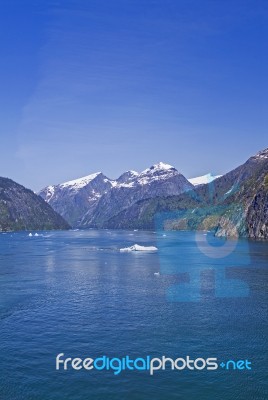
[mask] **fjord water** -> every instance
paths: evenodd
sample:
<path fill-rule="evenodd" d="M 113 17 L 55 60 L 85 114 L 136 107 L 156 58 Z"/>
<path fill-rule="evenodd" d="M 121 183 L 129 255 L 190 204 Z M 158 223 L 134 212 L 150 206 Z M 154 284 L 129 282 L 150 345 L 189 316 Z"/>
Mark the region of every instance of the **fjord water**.
<path fill-rule="evenodd" d="M 236 280 L 237 288 L 247 286 L 250 292 L 244 297 L 216 297 L 215 270 L 218 266 L 214 259 L 207 257 L 200 273 L 202 278 L 198 283 L 201 299 L 180 299 L 180 285 L 186 289 L 194 266 L 200 266 L 201 255 L 196 243 L 196 234 L 189 232 L 153 232 L 103 231 L 39 232 L 39 236 L 29 237 L 27 232 L 0 234 L 0 398 L 4 400 L 28 400 L 147 399 L 220 400 L 225 399 L 262 400 L 267 399 L 267 323 L 268 243 L 240 240 L 226 263 L 226 281 Z M 159 357 L 163 355 L 174 358 L 190 356 L 194 358 L 217 357 L 219 361 L 246 359 L 252 361 L 252 370 L 180 371 L 156 371 L 152 377 L 148 371 L 122 371 L 117 377 L 110 371 L 55 371 L 55 358 L 58 353 L 64 353 L 66 357 L 94 358 L 104 355 L 112 357 Z M 183 266 L 181 273 L 166 268 L 166 262 L 175 247 L 179 253 L 179 264 Z M 136 244 L 147 246 L 158 246 L 158 252 L 120 252 L 119 249 Z M 211 239 L 215 246 L 222 245 L 222 239 Z M 177 289 L 177 297 L 169 297 Z"/>

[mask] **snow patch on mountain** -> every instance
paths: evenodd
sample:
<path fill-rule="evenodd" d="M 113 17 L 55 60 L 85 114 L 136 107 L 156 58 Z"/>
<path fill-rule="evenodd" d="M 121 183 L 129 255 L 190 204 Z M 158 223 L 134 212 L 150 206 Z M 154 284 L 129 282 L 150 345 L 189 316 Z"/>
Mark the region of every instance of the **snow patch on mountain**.
<path fill-rule="evenodd" d="M 210 173 L 207 174 L 202 176 L 201 176 L 193 178 L 187 180 L 195 186 L 196 186 L 204 184 L 210 183 L 216 179 L 222 176 L 223 175 L 213 175 Z"/>
<path fill-rule="evenodd" d="M 55 190 L 54 186 L 48 186 L 47 189 L 46 199 L 45 199 L 48 203 L 50 200 L 53 196 L 55 192 Z"/>
<path fill-rule="evenodd" d="M 139 175 L 139 173 L 135 171 L 131 170 L 129 171 L 127 171 L 124 173 L 115 181 L 114 182 L 113 186 L 122 187 L 129 187 L 133 186 L 135 180 Z"/>
<path fill-rule="evenodd" d="M 152 197 L 177 195 L 193 187 L 189 181 L 172 166 L 163 162 L 159 162 L 146 169 L 140 173 L 132 170 L 126 171 L 117 180 L 111 180 L 106 176 L 99 172 L 54 186 L 49 186 L 40 191 L 39 195 L 45 199 L 49 204 L 73 226 L 98 226 L 105 221 L 109 219 L 119 212 L 129 207 L 137 201 Z"/>
<path fill-rule="evenodd" d="M 146 169 L 139 174 L 137 178 L 137 183 L 141 185 L 145 185 L 154 181 L 165 179 L 172 176 L 177 175 L 179 174 L 177 170 L 172 166 L 168 164 L 162 162 L 158 162 L 160 163 L 155 164 L 149 168 Z"/>
<path fill-rule="evenodd" d="M 257 153 L 255 156 L 254 156 L 250 158 L 259 159 L 267 159 L 268 157 L 268 148 L 265 149 Z"/>
<path fill-rule="evenodd" d="M 162 162 L 158 162 L 160 163 L 155 164 L 149 168 L 146 169 L 140 173 L 131 170 L 124 173 L 115 181 L 114 180 L 112 186 L 120 188 L 121 187 L 129 188 L 134 187 L 137 185 L 146 185 L 154 181 L 163 179 L 167 179 L 167 178 L 178 174 L 178 171 L 172 166 Z"/>
<path fill-rule="evenodd" d="M 87 185 L 94 179 L 99 175 L 101 174 L 101 172 L 97 172 L 97 173 L 92 174 L 84 177 L 66 182 L 59 185 L 60 188 L 73 188 L 74 190 L 78 190 L 86 186 Z"/>
<path fill-rule="evenodd" d="M 141 172 L 140 176 L 147 175 L 153 175 L 158 173 L 162 173 L 166 171 L 176 170 L 174 167 L 168 164 L 162 162 L 158 162 L 160 163 L 155 164 L 149 168 L 148 168 Z"/>

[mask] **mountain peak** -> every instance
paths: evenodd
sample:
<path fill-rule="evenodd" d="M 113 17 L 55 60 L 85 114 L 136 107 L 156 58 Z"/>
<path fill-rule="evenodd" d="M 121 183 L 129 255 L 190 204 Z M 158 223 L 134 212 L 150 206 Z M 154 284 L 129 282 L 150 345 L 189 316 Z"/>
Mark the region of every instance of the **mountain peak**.
<path fill-rule="evenodd" d="M 131 170 L 129 170 L 120 175 L 120 176 L 116 181 L 116 182 L 121 184 L 128 183 L 138 176 L 139 174 L 138 172 Z"/>
<path fill-rule="evenodd" d="M 81 178 L 65 182 L 65 183 L 60 184 L 60 186 L 61 188 L 72 187 L 77 190 L 85 186 L 99 175 L 103 173 L 100 172 L 97 172 Z"/>
<path fill-rule="evenodd" d="M 265 149 L 260 151 L 254 156 L 251 158 L 258 159 L 268 159 L 268 148 Z"/>
<path fill-rule="evenodd" d="M 178 171 L 172 166 L 168 164 L 162 162 L 158 162 L 160 163 L 155 164 L 149 168 L 146 169 L 139 174 L 137 178 L 138 183 L 143 185 L 151 182 L 160 180 L 170 178 L 176 175 L 180 175 Z"/>
<path fill-rule="evenodd" d="M 169 169 L 175 170 L 175 168 L 169 164 L 159 161 L 161 162 L 157 163 L 150 167 L 150 170 L 171 170 Z"/>
<path fill-rule="evenodd" d="M 140 176 L 148 175 L 163 174 L 169 173 L 172 172 L 178 172 L 175 167 L 174 167 L 169 164 L 161 162 L 159 162 L 146 169 L 140 173 Z"/>

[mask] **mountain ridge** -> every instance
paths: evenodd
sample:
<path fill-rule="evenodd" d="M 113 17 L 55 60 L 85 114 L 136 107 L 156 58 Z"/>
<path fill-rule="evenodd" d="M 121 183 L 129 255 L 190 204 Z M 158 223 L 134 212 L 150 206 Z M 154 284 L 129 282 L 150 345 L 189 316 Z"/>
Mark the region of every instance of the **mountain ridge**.
<path fill-rule="evenodd" d="M 81 184 L 82 178 L 52 187 L 55 200 L 55 192 L 58 188 L 61 193 L 59 204 L 54 205 L 55 210 L 65 217 L 66 207 L 71 199 L 73 210 L 81 209 L 79 218 L 74 219 L 72 225 L 81 228 L 95 227 L 93 228 L 156 229 L 154 217 L 160 213 L 169 213 L 169 220 L 165 222 L 164 229 L 213 229 L 216 236 L 245 236 L 255 238 L 268 238 L 267 194 L 266 189 L 268 185 L 263 183 L 268 175 L 268 149 L 264 149 L 252 156 L 243 164 L 221 176 L 208 174 L 188 180 L 171 165 L 160 162 L 139 173 L 131 170 L 123 173 L 118 179 L 112 180 L 101 173 L 89 175 L 92 179 L 77 191 L 77 185 Z M 42 194 L 53 207 L 53 201 L 49 200 L 51 187 L 46 187 Z M 97 178 L 105 186 L 98 186 L 96 191 L 88 191 Z M 86 192 L 84 207 L 80 207 L 81 199 Z M 65 189 L 69 191 L 66 198 L 64 193 Z"/>
<path fill-rule="evenodd" d="M 142 199 L 161 195 L 178 194 L 193 187 L 193 185 L 180 173 L 172 166 L 163 162 L 159 162 L 146 169 L 139 173 L 131 170 L 123 173 L 118 179 L 114 180 L 108 178 L 100 172 L 88 176 L 52 186 L 48 186 L 40 191 L 39 194 L 43 198 L 74 227 L 99 227 L 105 219 L 109 219 L 119 211 Z"/>
<path fill-rule="evenodd" d="M 70 229 L 70 227 L 66 221 L 58 214 L 39 196 L 30 190 L 8 178 L 0 177 L 0 232 L 8 231 L 31 230 Z"/>
<path fill-rule="evenodd" d="M 247 159 L 245 163 L 210 183 L 197 186 L 192 190 L 179 196 L 170 196 L 165 199 L 159 197 L 138 202 L 128 209 L 118 214 L 106 223 L 107 228 L 122 228 L 157 229 L 160 227 L 155 225 L 155 216 L 162 213 L 162 218 L 166 218 L 161 229 L 190 229 L 194 230 L 203 229 L 214 229 L 216 236 L 237 236 L 268 239 L 268 233 L 268 148 Z"/>

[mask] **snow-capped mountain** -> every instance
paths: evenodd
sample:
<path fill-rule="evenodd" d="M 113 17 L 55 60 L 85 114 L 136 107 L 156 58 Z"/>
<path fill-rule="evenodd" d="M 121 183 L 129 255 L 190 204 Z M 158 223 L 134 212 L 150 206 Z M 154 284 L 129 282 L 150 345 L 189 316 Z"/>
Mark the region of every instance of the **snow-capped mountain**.
<path fill-rule="evenodd" d="M 87 227 L 92 226 L 102 226 L 103 222 L 107 220 L 137 201 L 158 196 L 165 196 L 176 195 L 193 188 L 193 185 L 180 173 L 171 165 L 161 162 L 146 169 L 140 173 L 133 171 L 128 171 L 122 174 L 116 181 L 108 178 L 100 172 L 92 174 L 88 176 L 53 186 L 48 186 L 38 193 L 60 214 L 73 226 Z"/>
<path fill-rule="evenodd" d="M 134 171 L 131 170 L 124 173 L 116 180 L 116 184 L 119 185 L 117 184 L 127 185 L 132 183 L 139 174 L 138 172 Z"/>
<path fill-rule="evenodd" d="M 100 172 L 55 186 L 48 186 L 39 193 L 47 202 L 73 226 L 80 227 L 138 228 L 149 229 L 153 227 L 155 214 L 166 210 L 170 211 L 188 207 L 196 209 L 213 206 L 211 210 L 214 216 L 211 220 L 215 224 L 215 207 L 219 207 L 218 224 L 216 236 L 232 236 L 236 225 L 237 235 L 251 237 L 268 238 L 268 226 L 267 222 L 268 214 L 268 149 L 264 149 L 251 157 L 243 164 L 222 176 L 216 176 L 209 174 L 188 180 L 172 166 L 161 162 L 150 167 L 139 173 L 135 171 L 124 172 L 118 179 L 114 180 L 108 178 Z M 191 230 L 200 225 L 200 214 L 197 213 L 196 218 L 191 212 Z M 213 192 L 206 184 L 213 181 Z M 195 192 L 185 193 L 191 189 Z M 206 219 L 206 225 L 211 219 Z M 205 217 L 210 215 L 207 211 Z M 230 220 L 230 224 L 225 222 Z"/>
<path fill-rule="evenodd" d="M 207 174 L 202 176 L 201 176 L 193 178 L 187 180 L 195 186 L 201 185 L 205 184 L 210 183 L 216 179 L 222 176 L 223 175 L 213 175 L 210 173 Z"/>
<path fill-rule="evenodd" d="M 257 160 L 261 160 L 268 159 L 268 148 L 267 148 L 263 150 L 258 152 L 256 155 L 251 157 L 251 159 Z"/>
<path fill-rule="evenodd" d="M 160 221 L 165 229 L 203 229 L 215 230 L 215 236 L 237 236 L 255 238 L 268 239 L 268 148 L 249 158 L 244 164 L 243 164 L 217 179 L 213 183 L 213 191 L 209 185 L 199 184 L 189 193 L 185 192 L 178 196 L 172 196 L 164 199 L 160 197 L 147 199 L 135 203 L 110 219 L 106 224 L 106 228 L 121 229 L 155 229 L 155 214 L 169 212 L 169 217 L 166 222 Z M 187 213 L 183 219 L 178 216 L 177 210 L 183 210 Z"/>
<path fill-rule="evenodd" d="M 70 181 L 57 185 L 47 187 L 40 191 L 38 194 L 52 206 L 54 210 L 58 212 L 62 216 L 73 226 L 79 225 L 82 218 L 89 211 L 94 212 L 94 210 L 100 197 L 116 183 L 108 178 L 100 172 L 98 172 L 82 178 Z"/>
<path fill-rule="evenodd" d="M 84 217 L 81 222 L 81 226 L 94 226 L 99 227 L 105 225 L 105 222 L 121 211 L 129 207 L 138 201 L 159 196 L 164 197 L 181 194 L 183 192 L 192 189 L 193 185 L 180 173 L 171 165 L 160 162 L 146 169 L 139 174 L 134 173 L 131 178 L 127 182 L 121 183 L 117 181 L 115 185 L 101 197 L 93 214 L 90 210 Z"/>

